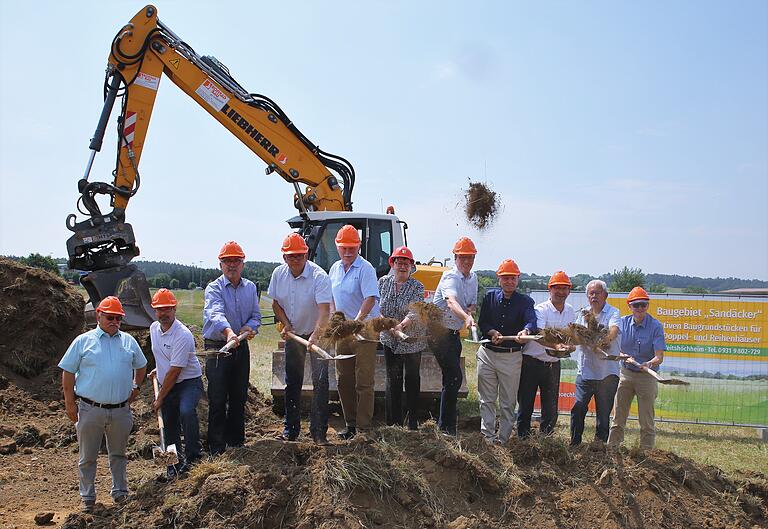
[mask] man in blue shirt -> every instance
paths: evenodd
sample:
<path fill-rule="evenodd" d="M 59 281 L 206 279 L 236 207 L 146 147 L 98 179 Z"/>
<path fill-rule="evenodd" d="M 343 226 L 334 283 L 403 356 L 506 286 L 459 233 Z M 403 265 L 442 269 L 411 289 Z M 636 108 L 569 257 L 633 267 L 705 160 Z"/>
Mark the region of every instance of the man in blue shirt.
<path fill-rule="evenodd" d="M 374 267 L 359 255 L 361 240 L 356 228 L 351 225 L 344 225 L 337 233 L 335 241 L 340 260 L 334 263 L 329 271 L 333 297 L 331 304 L 331 312 L 340 311 L 344 313 L 346 319 L 363 321 L 367 319 L 380 316 L 378 283 Z M 338 434 L 341 439 L 352 439 L 358 429 L 365 430 L 372 428 L 374 405 L 374 382 L 376 355 L 376 343 L 350 341 L 345 339 L 337 344 L 337 354 L 355 354 L 354 358 L 337 361 L 336 366 L 338 382 L 337 386 L 347 428 Z"/>
<path fill-rule="evenodd" d="M 307 347 L 289 338 L 286 333 L 290 332 L 307 340 L 310 346 L 317 343 L 328 320 L 330 303 L 332 298 L 331 285 L 328 276 L 320 266 L 307 260 L 309 248 L 299 233 L 291 233 L 285 238 L 281 250 L 284 263 L 273 270 L 267 295 L 273 300 L 272 307 L 277 320 L 283 324 L 282 336 L 285 340 L 285 409 L 284 429 L 280 437 L 284 440 L 293 441 L 298 438 L 300 431 L 300 405 Z M 328 362 L 318 358 L 317 354 L 310 352 L 310 362 L 312 375 L 313 397 L 311 408 L 310 433 L 316 443 L 322 445 L 327 444 L 328 411 Z"/>
<path fill-rule="evenodd" d="M 230 240 L 222 248 L 218 256 L 222 275 L 206 287 L 203 314 L 203 334 L 206 350 L 216 351 L 232 340 L 238 345 L 230 350 L 230 355 L 209 358 L 206 363 L 206 376 L 208 380 L 209 413 L 208 418 L 208 441 L 210 455 L 221 454 L 228 447 L 242 446 L 245 440 L 244 411 L 247 396 L 250 366 L 249 350 L 247 340 L 240 343 L 238 336 L 246 332 L 248 341 L 256 334 L 261 321 L 257 288 L 255 284 L 242 276 L 245 255 L 240 245 Z"/>
<path fill-rule="evenodd" d="M 442 371 L 442 387 L 438 427 L 445 434 L 457 436 L 457 400 L 463 377 L 460 362 L 462 347 L 460 335 L 461 329 L 475 327 L 475 322 L 472 314 L 476 308 L 478 283 L 476 274 L 472 270 L 477 252 L 474 242 L 469 237 L 461 237 L 455 244 L 453 248 L 455 266 L 450 270 L 443 272 L 432 302 L 444 312 L 443 324 L 448 331 L 442 336 L 430 336 L 429 346 Z"/>
<path fill-rule="evenodd" d="M 516 340 L 502 340 L 502 337 L 535 334 L 537 322 L 533 299 L 516 291 L 519 280 L 520 270 L 514 260 L 506 259 L 501 263 L 496 272 L 501 288 L 488 290 L 482 304 L 479 319 L 479 328 L 483 337 L 490 339 L 492 343 L 480 345 L 477 354 L 477 371 L 482 433 L 487 442 L 506 443 L 514 430 L 516 421 L 515 413 L 522 361 L 522 344 Z M 498 399 L 500 412 L 498 433 L 496 429 L 496 403 Z"/>
<path fill-rule="evenodd" d="M 581 444 L 585 419 L 590 401 L 594 396 L 596 413 L 596 426 L 595 439 L 605 443 L 608 439 L 610 416 L 619 379 L 619 367 L 617 362 L 605 360 L 605 355 L 586 346 L 576 346 L 577 372 L 575 402 L 571 410 L 570 439 L 571 446 Z M 607 303 L 608 293 L 607 285 L 602 280 L 594 280 L 587 283 L 586 292 L 589 306 L 577 311 L 576 323 L 586 326 L 585 315 L 590 312 L 597 319 L 598 323 L 608 328 L 611 346 L 606 353 L 616 356 L 619 352 L 618 343 L 620 312 Z"/>
<path fill-rule="evenodd" d="M 649 294 L 640 286 L 632 289 L 626 300 L 633 313 L 621 318 L 621 353 L 632 357 L 641 367 L 625 362 L 621 369 L 620 379 L 615 400 L 615 415 L 610 428 L 608 443 L 610 447 L 617 447 L 623 441 L 626 422 L 633 397 L 637 396 L 640 431 L 640 448 L 651 449 L 655 444 L 655 424 L 654 403 L 659 391 L 657 379 L 645 372 L 648 369 L 658 370 L 658 366 L 663 362 L 664 352 L 666 348 L 663 327 L 660 322 L 648 314 Z"/>
<path fill-rule="evenodd" d="M 95 480 L 98 454 L 102 439 L 106 436 L 112 482 L 111 496 L 116 503 L 122 503 L 128 496 L 126 447 L 133 423 L 130 404 L 137 396 L 145 377 L 147 361 L 135 339 L 130 335 L 119 330 L 121 321 L 125 314 L 118 298 L 110 296 L 103 299 L 96 308 L 97 328 L 80 335 L 72 343 L 58 364 L 62 370 L 62 383 L 67 417 L 76 425 L 79 451 L 79 489 L 84 511 L 92 512 L 96 499 Z"/>

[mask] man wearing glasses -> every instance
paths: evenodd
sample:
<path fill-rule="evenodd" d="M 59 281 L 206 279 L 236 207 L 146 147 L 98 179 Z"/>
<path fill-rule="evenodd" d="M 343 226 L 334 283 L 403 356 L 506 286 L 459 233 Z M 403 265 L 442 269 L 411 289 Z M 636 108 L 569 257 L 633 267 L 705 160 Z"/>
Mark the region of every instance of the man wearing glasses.
<path fill-rule="evenodd" d="M 126 447 L 133 423 L 131 410 L 129 404 L 137 397 L 145 377 L 147 360 L 133 336 L 120 331 L 121 321 L 125 314 L 121 303 L 117 297 L 110 296 L 103 299 L 96 309 L 97 327 L 75 338 L 57 366 L 62 369 L 62 381 L 66 414 L 76 427 L 79 451 L 79 489 L 84 512 L 92 512 L 96 499 L 95 480 L 98 454 L 102 439 L 106 436 L 112 482 L 111 495 L 115 503 L 123 503 L 128 495 Z"/>
<path fill-rule="evenodd" d="M 623 441 L 625 427 L 632 399 L 637 396 L 640 431 L 640 449 L 652 449 L 655 444 L 655 426 L 654 405 L 658 392 L 658 381 L 644 372 L 643 368 L 656 370 L 663 361 L 664 352 L 666 348 L 663 327 L 659 321 L 648 314 L 649 294 L 640 286 L 632 289 L 626 300 L 633 314 L 621 317 L 621 353 L 632 357 L 641 367 L 625 362 L 622 367 L 615 402 L 615 414 L 610 429 L 608 443 L 610 447 L 617 447 Z"/>
<path fill-rule="evenodd" d="M 226 355 L 212 356 L 206 362 L 206 375 L 208 382 L 209 413 L 208 418 L 208 442 L 210 455 L 222 454 L 227 447 L 243 446 L 245 440 L 244 411 L 247 396 L 250 366 L 249 350 L 247 341 L 240 342 L 238 336 L 246 332 L 248 341 L 254 337 L 261 323 L 257 285 L 242 276 L 245 254 L 238 243 L 229 240 L 222 248 L 218 256 L 222 275 L 206 287 L 203 314 L 203 333 L 205 349 L 209 351 L 220 350 L 226 343 L 234 341 L 236 345 Z"/>
<path fill-rule="evenodd" d="M 283 325 L 281 335 L 285 341 L 285 408 L 284 429 L 279 439 L 295 442 L 300 432 L 300 404 L 307 347 L 289 338 L 287 332 L 303 337 L 311 345 L 317 343 L 329 318 L 329 309 L 332 298 L 331 284 L 327 274 L 320 266 L 307 260 L 309 248 L 299 233 L 291 233 L 285 238 L 281 250 L 284 262 L 273 271 L 269 286 L 268 295 L 273 301 L 272 305 L 275 316 Z M 319 359 L 316 354 L 309 354 L 312 374 L 313 396 L 310 419 L 310 433 L 316 444 L 327 445 L 328 410 L 328 363 Z"/>

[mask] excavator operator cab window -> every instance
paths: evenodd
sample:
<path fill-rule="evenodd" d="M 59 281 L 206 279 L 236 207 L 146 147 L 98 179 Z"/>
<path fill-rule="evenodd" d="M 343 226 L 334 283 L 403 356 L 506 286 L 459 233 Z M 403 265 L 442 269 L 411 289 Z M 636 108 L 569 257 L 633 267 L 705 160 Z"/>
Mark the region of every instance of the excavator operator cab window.
<path fill-rule="evenodd" d="M 368 219 L 369 236 L 367 247 L 365 250 L 365 257 L 372 265 L 376 271 L 377 277 L 381 277 L 389 273 L 390 269 L 388 260 L 393 251 L 392 244 L 392 224 L 389 220 Z"/>

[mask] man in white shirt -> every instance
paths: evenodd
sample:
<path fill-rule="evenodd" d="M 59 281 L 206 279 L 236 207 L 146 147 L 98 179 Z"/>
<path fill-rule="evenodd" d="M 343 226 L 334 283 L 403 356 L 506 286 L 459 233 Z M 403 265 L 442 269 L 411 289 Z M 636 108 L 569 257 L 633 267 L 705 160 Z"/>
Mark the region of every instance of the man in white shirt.
<path fill-rule="evenodd" d="M 539 431 L 546 436 L 553 432 L 558 416 L 558 404 L 561 367 L 559 358 L 550 356 L 541 344 L 534 341 L 527 343 L 523 349 L 523 361 L 518 392 L 519 410 L 517 420 L 517 436 L 524 439 L 530 435 L 532 414 L 537 390 L 540 394 L 541 416 Z M 566 302 L 572 288 L 572 284 L 567 274 L 562 271 L 556 271 L 548 281 L 549 300 L 535 305 L 538 329 L 551 328 L 564 329 L 575 320 L 574 308 Z"/>
<path fill-rule="evenodd" d="M 477 294 L 478 282 L 476 274 L 471 271 L 477 251 L 473 242 L 467 237 L 462 237 L 455 244 L 453 250 L 455 267 L 443 273 L 435 292 L 433 303 L 444 312 L 443 323 L 448 330 L 445 336 L 430 337 L 430 348 L 442 370 L 442 385 L 440 411 L 438 426 L 442 432 L 451 435 L 457 435 L 457 400 L 463 377 L 460 365 L 462 345 L 459 333 L 461 329 L 475 326 L 473 314 L 477 304 Z"/>
<path fill-rule="evenodd" d="M 293 441 L 298 438 L 300 431 L 300 403 L 307 347 L 287 337 L 288 332 L 301 336 L 312 345 L 318 341 L 323 327 L 327 324 L 332 296 L 330 279 L 321 267 L 307 260 L 309 250 L 303 238 L 297 233 L 291 233 L 285 238 L 281 250 L 284 262 L 273 271 L 267 293 L 273 301 L 272 308 L 277 319 L 283 326 L 281 334 L 285 341 L 285 408 L 284 431 L 279 437 L 284 440 Z M 319 360 L 316 354 L 310 353 L 313 387 L 313 396 L 310 423 L 310 434 L 317 444 L 327 444 L 328 410 L 328 362 Z"/>
<path fill-rule="evenodd" d="M 202 372 L 200 364 L 195 355 L 195 341 L 192 333 L 185 325 L 175 318 L 177 301 L 172 292 L 164 288 L 157 290 L 150 305 L 155 309 L 157 320 L 150 325 L 150 335 L 153 354 L 157 368 L 150 373 L 150 377 L 156 376 L 161 388 L 152 409 L 162 411 L 165 428 L 165 440 L 168 445 L 175 444 L 179 450 L 180 464 L 168 466 L 168 477 L 172 478 L 185 471 L 201 458 L 201 448 L 198 418 L 196 408 L 203 393 Z M 180 435 L 183 428 L 184 436 L 184 450 L 182 456 Z"/>

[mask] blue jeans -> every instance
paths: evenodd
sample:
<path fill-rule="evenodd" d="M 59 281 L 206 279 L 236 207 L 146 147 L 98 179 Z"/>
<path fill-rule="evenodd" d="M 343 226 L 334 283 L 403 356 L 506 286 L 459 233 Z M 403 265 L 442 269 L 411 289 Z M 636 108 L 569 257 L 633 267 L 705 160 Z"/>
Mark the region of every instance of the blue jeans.
<path fill-rule="evenodd" d="M 210 455 L 222 454 L 227 447 L 243 446 L 245 439 L 244 412 L 248 389 L 250 363 L 248 343 L 245 341 L 231 351 L 232 355 L 215 358 L 211 358 L 206 361 L 206 375 L 208 382 L 209 413 L 208 418 L 208 442 Z M 224 343 L 206 340 L 205 346 L 218 350 Z"/>
<path fill-rule="evenodd" d="M 300 431 L 300 403 L 304 374 L 306 347 L 292 340 L 288 340 L 285 344 L 285 366 L 286 371 L 284 436 L 291 438 L 297 438 Z M 310 416 L 310 434 L 314 440 L 324 440 L 327 434 L 329 410 L 328 406 L 329 394 L 328 362 L 320 360 L 316 354 L 310 354 L 310 364 L 312 373 L 313 395 Z M 308 339 L 308 334 L 302 338 Z"/>
<path fill-rule="evenodd" d="M 386 366 L 385 403 L 386 424 L 403 426 L 404 422 L 403 417 L 402 400 L 403 386 L 405 385 L 407 415 L 408 419 L 408 429 L 416 430 L 418 423 L 417 418 L 420 393 L 420 372 L 421 352 L 402 354 L 395 354 L 387 345 L 383 346 Z"/>
<path fill-rule="evenodd" d="M 584 427 L 584 420 L 588 410 L 588 404 L 594 395 L 595 400 L 596 414 L 596 431 L 595 438 L 604 442 L 608 440 L 610 421 L 610 416 L 619 381 L 619 377 L 615 375 L 609 375 L 601 380 L 592 380 L 582 379 L 580 375 L 576 377 L 576 401 L 571 410 L 571 421 L 570 425 L 571 435 L 571 445 L 581 444 Z"/>
<path fill-rule="evenodd" d="M 442 371 L 442 386 L 440 408 L 440 416 L 438 422 L 438 426 L 440 430 L 451 435 L 457 435 L 457 405 L 458 393 L 462 384 L 463 376 L 460 365 L 462 346 L 460 336 L 451 331 L 431 342 L 430 347 Z"/>
<path fill-rule="evenodd" d="M 175 444 L 181 458 L 190 464 L 201 458 L 201 449 L 199 424 L 196 407 L 203 393 L 203 385 L 201 377 L 191 379 L 187 379 L 176 383 L 173 388 L 166 396 L 163 402 L 162 409 L 165 427 L 165 437 L 167 445 Z M 182 457 L 181 446 L 181 434 L 182 428 L 184 435 L 184 451 Z"/>

